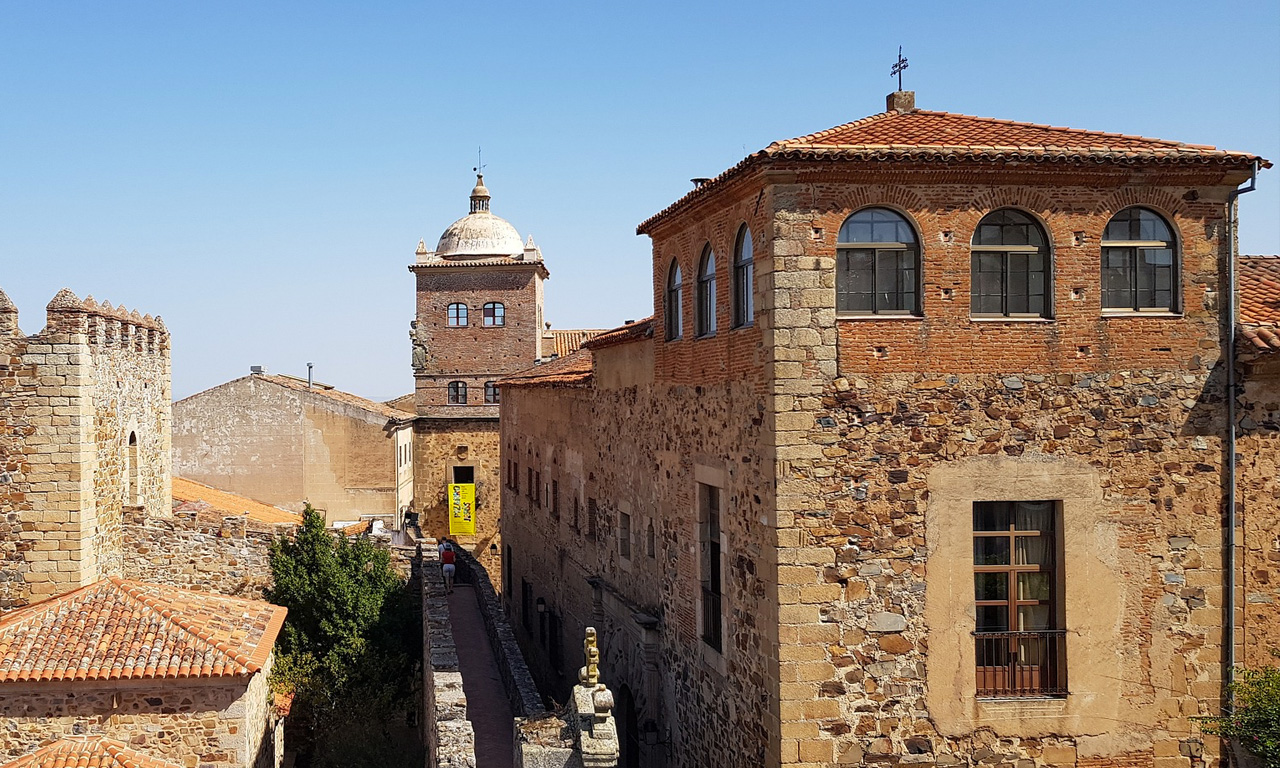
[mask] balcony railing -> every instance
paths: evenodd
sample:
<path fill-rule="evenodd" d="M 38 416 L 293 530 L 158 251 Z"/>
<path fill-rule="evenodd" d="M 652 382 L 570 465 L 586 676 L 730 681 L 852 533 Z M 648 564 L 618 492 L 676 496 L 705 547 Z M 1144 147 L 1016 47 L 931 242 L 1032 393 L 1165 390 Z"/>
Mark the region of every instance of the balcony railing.
<path fill-rule="evenodd" d="M 1019 697 L 1059 697 L 1067 695 L 1065 630 L 1051 630 L 1034 632 L 975 632 L 976 696 L 988 698 Z"/>

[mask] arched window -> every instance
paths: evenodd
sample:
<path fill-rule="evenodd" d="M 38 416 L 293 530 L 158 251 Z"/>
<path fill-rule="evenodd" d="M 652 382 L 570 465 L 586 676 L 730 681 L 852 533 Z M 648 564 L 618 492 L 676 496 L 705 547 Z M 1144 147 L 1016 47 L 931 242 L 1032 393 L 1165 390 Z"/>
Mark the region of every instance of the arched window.
<path fill-rule="evenodd" d="M 483 325 L 487 327 L 497 327 L 505 325 L 505 309 L 503 304 L 498 302 L 490 302 L 483 305 Z"/>
<path fill-rule="evenodd" d="M 709 244 L 703 250 L 699 268 L 697 284 L 697 335 L 701 337 L 714 335 L 716 330 L 716 290 L 715 257 Z"/>
<path fill-rule="evenodd" d="M 972 238 L 971 259 L 972 266 L 971 311 L 974 316 L 1019 317 L 1049 317 L 1051 295 L 1048 239 L 1040 225 L 1028 214 L 1012 209 L 1002 209 L 990 213 L 981 220 Z"/>
<path fill-rule="evenodd" d="M 455 381 L 448 384 L 448 404 L 453 405 L 463 405 L 467 404 L 467 386 L 465 382 L 459 381 Z"/>
<path fill-rule="evenodd" d="M 484 384 L 484 402 L 487 404 L 499 404 L 499 389 L 496 384 L 497 383 L 491 381 Z"/>
<path fill-rule="evenodd" d="M 666 339 L 671 340 L 682 338 L 683 333 L 683 321 L 682 304 L 683 296 L 681 271 L 678 261 L 673 260 L 668 273 L 666 292 L 665 315 Z"/>
<path fill-rule="evenodd" d="M 450 303 L 447 308 L 447 325 L 451 327 L 462 327 L 468 325 L 468 306 L 464 303 Z"/>
<path fill-rule="evenodd" d="M 123 495 L 122 501 L 124 506 L 140 506 L 138 440 L 135 432 L 131 432 L 128 438 Z"/>
<path fill-rule="evenodd" d="M 1133 206 L 1119 212 L 1108 222 L 1102 238 L 1102 308 L 1138 311 L 1176 311 L 1178 307 L 1177 283 L 1178 263 L 1175 238 L 1172 229 L 1163 217 L 1151 210 Z"/>
<path fill-rule="evenodd" d="M 735 243 L 734 277 L 734 327 L 740 327 L 752 324 L 754 315 L 753 286 L 753 243 L 750 229 L 744 224 L 740 229 Z"/>
<path fill-rule="evenodd" d="M 857 314 L 920 315 L 920 253 L 919 242 L 914 229 L 902 215 L 886 208 L 867 208 L 853 214 L 842 224 L 837 238 L 836 307 L 838 313 Z"/>

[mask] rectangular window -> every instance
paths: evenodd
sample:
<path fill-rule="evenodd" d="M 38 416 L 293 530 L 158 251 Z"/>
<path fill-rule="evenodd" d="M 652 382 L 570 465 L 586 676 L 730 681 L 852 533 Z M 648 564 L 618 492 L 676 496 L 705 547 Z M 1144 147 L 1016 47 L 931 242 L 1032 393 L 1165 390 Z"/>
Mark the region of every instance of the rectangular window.
<path fill-rule="evenodd" d="M 513 462 L 513 468 L 514 470 L 512 476 L 513 483 L 512 484 L 513 492 L 518 495 L 520 490 L 520 468 L 518 462 Z"/>
<path fill-rule="evenodd" d="M 1065 634 L 1059 622 L 1061 575 L 1057 546 L 1057 503 L 1053 501 L 1021 501 L 1017 502 L 978 502 L 974 504 L 973 541 L 976 624 L 975 628 L 977 693 L 978 697 L 1024 697 L 1061 696 L 1066 694 Z"/>
<path fill-rule="evenodd" d="M 630 514 L 623 512 L 619 512 L 618 543 L 620 556 L 627 559 L 631 558 L 631 518 Z"/>
<path fill-rule="evenodd" d="M 572 530 L 576 531 L 580 531 L 580 502 L 576 494 L 573 498 Z"/>
<path fill-rule="evenodd" d="M 860 248 L 856 249 L 842 249 L 837 252 L 837 313 L 862 314 L 913 315 L 920 314 L 918 291 L 917 257 L 914 249 Z"/>
<path fill-rule="evenodd" d="M 522 579 L 521 604 L 521 617 L 522 625 L 526 632 L 532 633 L 533 629 L 533 596 L 532 587 L 527 580 Z"/>
<path fill-rule="evenodd" d="M 586 514 L 587 536 L 594 540 L 596 533 L 596 519 L 598 511 L 596 499 L 588 497 Z"/>
<path fill-rule="evenodd" d="M 560 516 L 559 497 L 558 480 L 553 479 L 551 485 L 551 514 L 554 519 L 559 520 Z"/>
<path fill-rule="evenodd" d="M 534 481 L 534 469 L 531 467 L 527 469 L 527 483 L 526 494 L 529 499 L 532 500 L 536 493 L 536 487 Z"/>
<path fill-rule="evenodd" d="M 656 540 L 654 523 L 651 519 L 648 523 L 646 537 L 646 555 L 651 558 L 656 558 Z"/>
<path fill-rule="evenodd" d="M 702 639 L 709 646 L 718 652 L 723 650 L 722 606 L 723 598 L 723 588 L 721 574 L 721 530 L 720 526 L 721 508 L 720 488 L 699 483 L 699 510 L 701 542 L 700 561 L 702 598 Z"/>
<path fill-rule="evenodd" d="M 533 495 L 534 506 L 540 508 L 542 505 L 542 497 L 544 490 L 542 486 L 540 471 L 535 471 L 534 476 L 534 480 L 531 488 Z"/>

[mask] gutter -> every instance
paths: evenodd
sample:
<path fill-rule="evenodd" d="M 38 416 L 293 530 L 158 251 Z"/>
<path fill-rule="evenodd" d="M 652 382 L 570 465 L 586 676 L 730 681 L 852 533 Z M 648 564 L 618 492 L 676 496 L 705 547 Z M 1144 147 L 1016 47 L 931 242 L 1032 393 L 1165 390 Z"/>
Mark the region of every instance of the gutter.
<path fill-rule="evenodd" d="M 1226 547 L 1228 564 L 1224 594 L 1224 609 L 1225 617 L 1224 636 L 1226 644 L 1223 698 L 1228 712 L 1234 707 L 1228 692 L 1233 681 L 1236 662 L 1236 582 L 1237 560 L 1236 548 L 1237 500 L 1236 364 L 1237 360 L 1236 314 L 1237 288 L 1236 284 L 1237 242 L 1237 201 L 1239 196 L 1255 190 L 1259 162 L 1255 159 L 1252 164 L 1248 186 L 1232 190 L 1227 197 L 1227 210 L 1229 249 L 1227 287 L 1229 292 L 1225 306 L 1227 379 L 1226 388 L 1227 411 L 1226 522 Z"/>

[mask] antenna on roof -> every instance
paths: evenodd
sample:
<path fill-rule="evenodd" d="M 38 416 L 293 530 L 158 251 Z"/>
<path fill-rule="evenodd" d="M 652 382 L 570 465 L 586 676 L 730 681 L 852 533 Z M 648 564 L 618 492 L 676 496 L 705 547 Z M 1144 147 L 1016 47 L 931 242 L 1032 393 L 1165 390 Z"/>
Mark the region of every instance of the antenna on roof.
<path fill-rule="evenodd" d="M 477 153 L 477 166 L 472 170 L 478 174 L 482 174 L 485 167 L 486 167 L 482 162 L 482 149 L 478 146 Z"/>
<path fill-rule="evenodd" d="M 899 46 L 898 56 L 896 62 L 891 69 L 891 77 L 896 75 L 898 79 L 898 90 L 902 91 L 902 72 L 909 67 L 908 60 L 902 57 L 902 46 Z"/>

